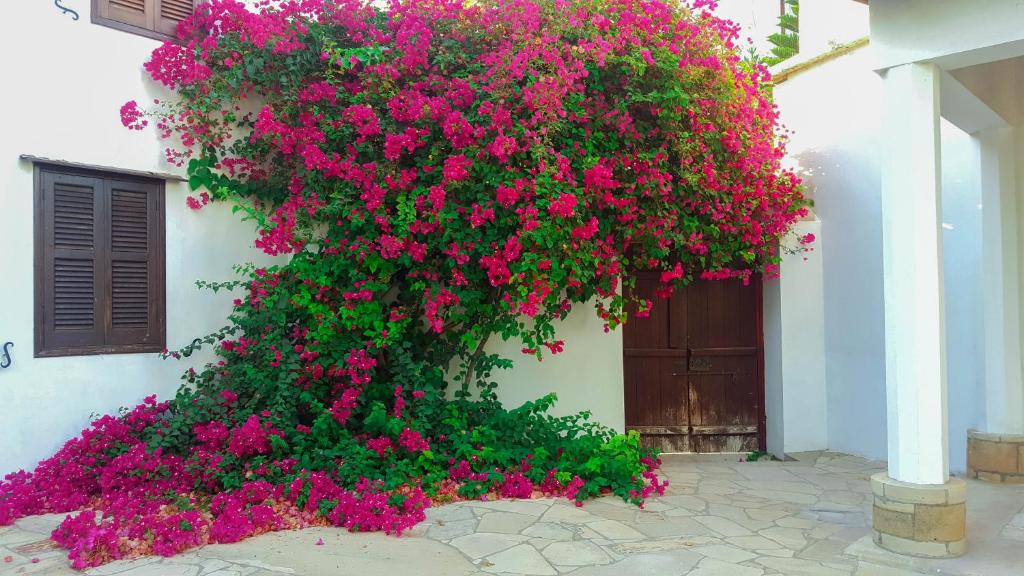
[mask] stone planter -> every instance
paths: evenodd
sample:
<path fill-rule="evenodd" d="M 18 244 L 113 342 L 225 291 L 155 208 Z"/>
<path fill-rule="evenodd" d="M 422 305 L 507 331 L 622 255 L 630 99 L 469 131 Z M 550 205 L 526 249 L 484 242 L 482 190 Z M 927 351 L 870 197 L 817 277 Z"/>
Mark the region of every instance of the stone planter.
<path fill-rule="evenodd" d="M 1024 435 L 991 434 L 969 429 L 968 434 L 967 461 L 968 477 L 996 483 L 1024 483 Z"/>
<path fill-rule="evenodd" d="M 951 478 L 945 484 L 935 485 L 911 484 L 894 480 L 883 472 L 872 476 L 871 483 L 874 495 L 873 518 L 873 534 L 875 543 L 881 547 L 896 553 L 922 557 L 939 558 L 960 556 L 966 552 L 966 484 L 962 479 Z"/>

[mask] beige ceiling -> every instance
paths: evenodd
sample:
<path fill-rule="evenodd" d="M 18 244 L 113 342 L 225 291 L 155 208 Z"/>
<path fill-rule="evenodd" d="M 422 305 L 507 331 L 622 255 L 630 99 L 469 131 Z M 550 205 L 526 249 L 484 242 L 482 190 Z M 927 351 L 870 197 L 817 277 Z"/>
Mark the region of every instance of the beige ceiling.
<path fill-rule="evenodd" d="M 1024 57 L 1017 57 L 954 70 L 950 73 L 962 84 L 997 114 L 1011 125 L 1017 125 L 1024 117 L 1024 65 Z"/>

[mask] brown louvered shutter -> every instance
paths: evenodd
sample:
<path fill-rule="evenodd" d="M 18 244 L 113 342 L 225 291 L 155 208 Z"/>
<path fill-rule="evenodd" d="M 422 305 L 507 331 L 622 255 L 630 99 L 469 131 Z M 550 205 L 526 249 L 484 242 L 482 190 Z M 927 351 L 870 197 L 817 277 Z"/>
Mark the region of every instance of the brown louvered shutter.
<path fill-rule="evenodd" d="M 189 17 L 193 13 L 195 1 L 191 0 L 155 0 L 157 7 L 155 12 L 157 16 L 156 26 L 155 30 L 160 33 L 171 36 L 175 36 L 178 23 Z"/>
<path fill-rule="evenodd" d="M 155 22 L 154 0 L 94 0 L 94 9 L 98 11 L 100 17 L 126 24 L 152 30 Z"/>
<path fill-rule="evenodd" d="M 107 343 L 112 345 L 153 344 L 161 340 L 160 321 L 162 294 L 161 276 L 157 273 L 159 267 L 158 248 L 163 243 L 159 233 L 162 228 L 156 220 L 161 213 L 159 188 L 153 183 L 133 181 L 109 180 L 106 187 L 109 197 L 110 220 L 109 276 L 110 293 Z"/>
<path fill-rule="evenodd" d="M 37 179 L 39 208 L 37 241 L 36 310 L 37 325 L 36 352 L 39 356 L 79 354 L 157 351 L 162 349 L 165 336 L 163 182 L 115 176 L 111 177 L 92 171 L 64 168 L 39 167 Z"/>
<path fill-rule="evenodd" d="M 100 301 L 105 290 L 103 268 L 100 256 L 105 250 L 103 235 L 98 233 L 103 219 L 103 182 L 95 178 L 72 175 L 43 172 L 41 176 L 43 221 L 42 239 L 43 243 L 42 274 L 44 300 L 42 304 L 41 334 L 44 348 L 94 346 L 103 344 L 104 332 L 102 308 Z"/>
<path fill-rule="evenodd" d="M 93 0 L 93 22 L 142 35 L 159 39 L 173 39 L 176 35 L 177 25 L 191 15 L 196 6 L 204 0 Z"/>

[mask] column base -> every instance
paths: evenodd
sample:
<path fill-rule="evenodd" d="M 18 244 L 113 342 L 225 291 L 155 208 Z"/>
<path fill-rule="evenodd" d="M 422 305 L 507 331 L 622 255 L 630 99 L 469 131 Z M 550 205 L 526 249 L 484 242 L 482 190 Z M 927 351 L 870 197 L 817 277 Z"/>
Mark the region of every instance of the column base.
<path fill-rule="evenodd" d="M 962 479 L 952 478 L 942 485 L 926 485 L 905 483 L 890 478 L 883 472 L 871 476 L 871 484 L 874 495 L 873 518 L 873 537 L 876 544 L 884 549 L 901 554 L 933 558 L 943 558 L 961 556 L 966 552 L 966 484 Z"/>
<path fill-rule="evenodd" d="M 1024 435 L 998 434 L 985 433 L 974 430 L 968 430 L 967 455 L 967 472 L 969 477 L 989 482 L 1019 484 L 1024 483 Z"/>

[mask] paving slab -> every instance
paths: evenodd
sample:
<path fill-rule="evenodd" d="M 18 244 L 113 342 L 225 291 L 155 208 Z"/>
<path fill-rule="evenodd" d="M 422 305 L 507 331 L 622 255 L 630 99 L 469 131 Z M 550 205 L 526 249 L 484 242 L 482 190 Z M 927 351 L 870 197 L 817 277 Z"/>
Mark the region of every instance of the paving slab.
<path fill-rule="evenodd" d="M 555 542 L 543 549 L 543 556 L 553 564 L 573 567 L 600 565 L 611 563 L 611 558 L 599 545 L 587 540 L 565 542 Z"/>
<path fill-rule="evenodd" d="M 528 527 L 532 525 L 537 521 L 537 517 L 529 515 L 512 512 L 495 511 L 485 514 L 480 517 L 476 530 L 480 532 L 486 532 L 512 534 L 517 534 Z"/>
<path fill-rule="evenodd" d="M 522 544 L 490 556 L 481 565 L 484 571 L 497 574 L 514 574 L 528 576 L 555 576 L 557 572 L 534 547 L 527 544 Z"/>
<path fill-rule="evenodd" d="M 470 559 L 478 559 L 515 546 L 528 539 L 524 536 L 495 533 L 474 533 L 453 539 L 450 544 L 456 548 Z"/>

